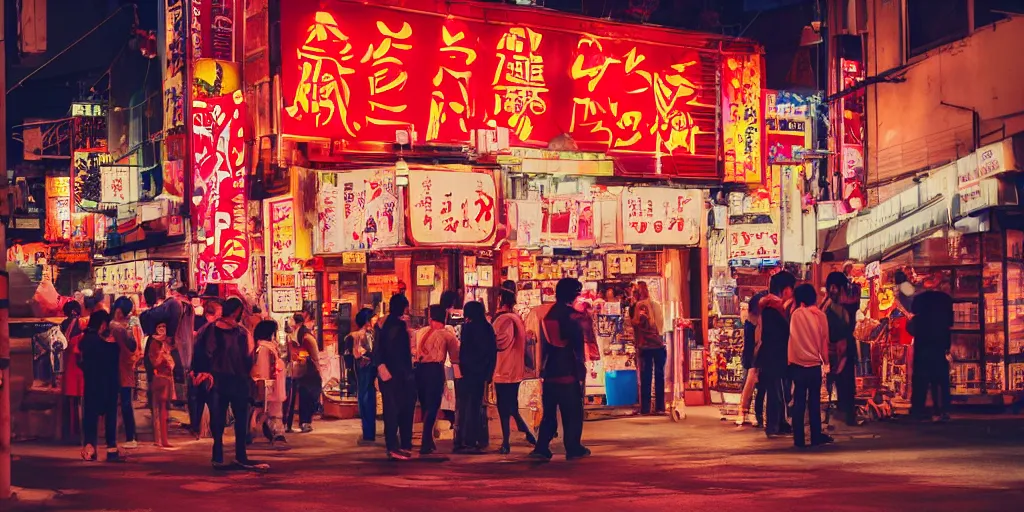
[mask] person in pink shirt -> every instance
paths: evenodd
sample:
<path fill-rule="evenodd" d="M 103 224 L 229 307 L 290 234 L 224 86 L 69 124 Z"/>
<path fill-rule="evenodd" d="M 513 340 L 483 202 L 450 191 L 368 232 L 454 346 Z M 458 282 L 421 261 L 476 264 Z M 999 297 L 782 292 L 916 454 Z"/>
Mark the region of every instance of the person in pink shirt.
<path fill-rule="evenodd" d="M 833 443 L 832 437 L 822 433 L 821 402 L 822 374 L 827 372 L 829 341 L 828 321 L 824 312 L 817 307 L 817 295 L 812 284 L 802 284 L 794 290 L 796 308 L 791 317 L 788 350 L 789 373 L 794 386 L 793 407 L 793 427 L 794 445 L 799 448 L 805 447 L 804 416 L 809 413 L 811 446 Z"/>

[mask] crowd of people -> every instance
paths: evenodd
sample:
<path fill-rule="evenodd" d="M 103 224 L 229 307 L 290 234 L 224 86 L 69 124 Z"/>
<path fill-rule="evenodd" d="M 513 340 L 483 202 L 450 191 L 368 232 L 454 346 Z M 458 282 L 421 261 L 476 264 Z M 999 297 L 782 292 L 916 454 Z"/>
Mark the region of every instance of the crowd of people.
<path fill-rule="evenodd" d="M 855 369 L 858 363 L 858 351 L 854 334 L 860 302 L 860 290 L 850 280 L 848 270 L 827 275 L 823 301 L 811 284 L 799 284 L 794 274 L 784 271 L 771 276 L 769 290 L 754 295 L 749 302 L 747 319 L 744 326 L 744 346 L 742 364 L 746 374 L 736 425 L 744 426 L 752 404 L 755 418 L 753 424 L 762 429 L 769 438 L 792 435 L 795 447 L 808 447 L 808 441 L 804 426 L 806 417 L 810 432 L 809 446 L 831 444 L 834 439 L 823 431 L 821 401 L 823 383 L 831 396 L 835 391 L 837 410 L 849 426 L 861 426 L 864 420 L 857 415 Z M 915 336 L 911 416 L 924 419 L 929 417 L 926 406 L 928 393 L 932 392 L 933 418 L 938 421 L 948 420 L 950 330 L 953 323 L 952 301 L 947 293 L 928 291 L 918 294 L 907 294 L 909 307 L 900 309 L 909 317 L 908 331 Z"/>
<path fill-rule="evenodd" d="M 142 294 L 149 308 L 140 313 L 131 299 L 119 296 L 108 308 L 100 293 L 86 293 L 81 301 L 71 301 L 63 308 L 67 318 L 60 326 L 69 341 L 67 372 L 64 381 L 68 397 L 81 396 L 66 407 L 82 410 L 82 459 L 99 460 L 98 425 L 103 417 L 107 462 L 124 462 L 127 451 L 139 446 L 133 403 L 137 364 L 145 368 L 147 397 L 151 408 L 154 446 L 173 450 L 168 429 L 172 401 L 185 402 L 189 423 L 181 425 L 197 440 L 204 431 L 204 411 L 208 411 L 214 468 L 266 471 L 269 465 L 248 458 L 247 447 L 261 433 L 271 444 L 285 442 L 298 413 L 298 433 L 311 432 L 326 373 L 320 362 L 320 348 L 308 313 L 297 313 L 285 330 L 290 335 L 283 355 L 278 340 L 279 325 L 239 298 L 199 300 L 186 289 L 174 290 L 166 299 L 152 286 Z M 415 331 L 410 325 L 408 297 L 401 293 L 390 297 L 387 314 L 376 320 L 373 309 L 359 310 L 342 344 L 357 401 L 362 430 L 359 444 L 374 445 L 377 439 L 377 388 L 383 401 L 384 445 L 388 459 L 405 460 L 412 457 L 414 410 L 419 402 L 423 432 L 420 455 L 436 453 L 437 418 L 445 411 L 446 389 L 454 388 L 452 423 L 455 454 L 486 453 L 489 445 L 486 393 L 493 383 L 502 432 L 499 453 L 510 454 L 513 424 L 533 448 L 530 457 L 549 461 L 560 414 L 567 459 L 586 457 L 591 452 L 582 444 L 585 362 L 597 352 L 592 323 L 586 308 L 577 300 L 583 288 L 577 279 L 564 279 L 556 286 L 556 302 L 538 309 L 540 358 L 527 349 L 527 325 L 516 311 L 515 283 L 506 282 L 499 292 L 498 309 L 490 316 L 481 302 L 467 302 L 456 315 L 457 293 L 447 292 L 428 310 L 429 324 Z M 536 436 L 519 412 L 519 389 L 529 370 L 538 369 L 543 381 L 543 416 Z M 223 435 L 233 420 L 234 462 L 224 459 Z M 654 309 L 649 305 L 637 322 L 654 325 Z M 118 447 L 118 410 L 121 414 L 126 441 Z M 659 388 L 663 389 L 663 371 L 651 370 Z M 664 410 L 663 390 L 656 401 L 657 410 Z"/>

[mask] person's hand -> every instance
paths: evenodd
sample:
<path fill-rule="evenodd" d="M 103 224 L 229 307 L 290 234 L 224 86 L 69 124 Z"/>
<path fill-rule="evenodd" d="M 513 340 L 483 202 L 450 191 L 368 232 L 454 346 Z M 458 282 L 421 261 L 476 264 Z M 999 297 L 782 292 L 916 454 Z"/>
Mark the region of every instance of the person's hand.
<path fill-rule="evenodd" d="M 827 363 L 822 365 L 822 372 L 823 376 L 830 374 L 831 369 L 829 363 L 828 365 Z"/>
<path fill-rule="evenodd" d="M 213 386 L 214 380 L 212 374 L 208 373 L 197 373 L 193 378 L 193 382 L 196 387 L 201 386 L 205 383 L 208 383 L 208 388 Z"/>
<path fill-rule="evenodd" d="M 382 382 L 387 382 L 391 380 L 392 376 L 385 365 L 380 365 L 378 368 L 378 375 Z"/>

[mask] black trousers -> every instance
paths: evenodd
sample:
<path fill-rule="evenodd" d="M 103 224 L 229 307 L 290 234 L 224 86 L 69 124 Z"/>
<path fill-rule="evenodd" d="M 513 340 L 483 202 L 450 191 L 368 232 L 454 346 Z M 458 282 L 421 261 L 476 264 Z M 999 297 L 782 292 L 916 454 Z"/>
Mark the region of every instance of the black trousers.
<path fill-rule="evenodd" d="M 580 382 L 565 383 L 544 382 L 542 386 L 542 399 L 543 413 L 536 450 L 541 453 L 550 453 L 550 443 L 557 429 L 557 419 L 556 414 L 560 414 L 563 428 L 563 442 L 567 455 L 580 453 L 583 448 L 581 441 L 582 436 L 584 411 L 583 404 L 583 386 Z"/>
<path fill-rule="evenodd" d="M 293 378 L 289 378 L 288 383 L 288 390 L 287 399 L 284 412 L 284 423 L 287 430 L 292 430 L 294 422 L 295 413 L 299 399 L 299 385 L 297 380 Z"/>
<path fill-rule="evenodd" d="M 445 382 L 445 371 L 443 363 L 419 363 L 415 370 L 416 387 L 421 410 L 423 427 L 422 432 L 422 449 L 426 450 L 435 448 L 433 435 L 434 427 L 440 408 Z"/>
<path fill-rule="evenodd" d="M 915 358 L 913 365 L 911 397 L 911 414 L 918 417 L 927 416 L 926 407 L 928 393 L 932 392 L 933 414 L 938 416 L 948 412 L 950 404 L 950 371 L 949 362 L 943 358 L 935 361 Z"/>
<path fill-rule="evenodd" d="M 803 447 L 806 442 L 804 428 L 805 414 L 809 414 L 810 434 L 812 443 L 816 443 L 822 436 L 821 406 L 822 366 L 805 367 L 796 365 L 789 365 L 789 372 L 794 386 L 793 429 L 794 445 Z"/>
<path fill-rule="evenodd" d="M 657 413 L 666 411 L 665 398 L 665 367 L 667 359 L 667 348 L 658 349 L 644 349 L 640 351 L 640 408 L 643 415 L 651 412 L 652 384 L 652 374 L 654 387 L 654 409 Z"/>
<path fill-rule="evenodd" d="M 777 375 L 770 373 L 759 372 L 759 382 L 764 390 L 766 406 L 765 429 L 766 433 L 770 435 L 778 434 L 784 430 L 785 420 L 785 410 L 787 401 L 784 389 L 786 380 L 781 375 Z"/>
<path fill-rule="evenodd" d="M 510 430 L 510 420 L 514 420 L 519 431 L 525 433 L 530 434 L 530 429 L 521 415 L 519 408 L 519 403 L 518 399 L 519 395 L 520 383 L 495 383 L 495 392 L 497 400 L 497 408 L 501 426 L 502 433 L 503 445 L 509 444 Z"/>
<path fill-rule="evenodd" d="M 833 376 L 835 383 L 837 404 L 839 411 L 843 414 L 848 425 L 856 425 L 857 421 L 856 414 L 856 404 L 855 400 L 856 392 L 856 387 L 855 366 L 848 360 L 843 371 Z"/>
<path fill-rule="evenodd" d="M 122 387 L 120 390 L 120 408 L 127 442 L 137 441 L 137 434 L 133 403 L 133 394 L 134 388 L 130 387 Z"/>
<path fill-rule="evenodd" d="M 318 399 L 321 392 L 322 388 L 312 383 L 308 384 L 299 384 L 297 387 L 299 406 L 299 421 L 300 425 L 307 425 L 311 424 L 318 404 Z"/>
<path fill-rule="evenodd" d="M 228 407 L 230 407 L 234 418 L 235 450 L 235 460 L 239 462 L 247 462 L 246 444 L 248 433 L 248 425 L 250 398 L 250 389 L 248 379 L 243 377 L 229 376 L 215 376 L 214 385 L 206 395 L 207 405 L 210 410 L 210 424 L 213 440 L 212 459 L 214 463 L 223 463 L 223 435 L 226 428 Z"/>
<path fill-rule="evenodd" d="M 759 381 L 755 387 L 754 398 L 755 420 L 762 429 L 765 428 L 765 403 L 766 395 L 764 386 Z"/>
<path fill-rule="evenodd" d="M 118 389 L 113 388 L 109 389 L 86 389 L 83 399 L 83 432 L 85 444 L 97 447 L 98 437 L 98 423 L 100 415 L 104 417 L 105 442 L 108 449 L 113 449 L 117 447 L 117 439 Z"/>
<path fill-rule="evenodd" d="M 413 375 L 402 377 L 394 376 L 388 382 L 380 381 L 380 388 L 383 404 L 384 434 L 386 446 L 388 452 L 412 449 L 412 430 L 416 398 L 415 381 Z"/>
<path fill-rule="evenodd" d="M 462 396 L 457 404 L 456 420 L 458 424 L 459 442 L 455 448 L 486 448 L 489 442 L 486 425 L 484 398 L 486 383 L 482 380 L 467 377 L 463 377 L 458 391 Z"/>

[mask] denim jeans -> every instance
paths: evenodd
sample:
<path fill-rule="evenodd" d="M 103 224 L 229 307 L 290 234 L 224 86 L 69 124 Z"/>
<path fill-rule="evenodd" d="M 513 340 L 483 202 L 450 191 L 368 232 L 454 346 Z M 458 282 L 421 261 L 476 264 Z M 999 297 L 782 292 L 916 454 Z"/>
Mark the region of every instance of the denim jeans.
<path fill-rule="evenodd" d="M 360 415 L 362 430 L 362 438 L 367 441 L 374 441 L 376 433 L 376 390 L 374 383 L 377 376 L 377 370 L 371 363 L 365 366 L 357 369 L 357 384 L 358 394 L 357 398 L 359 417 Z"/>

